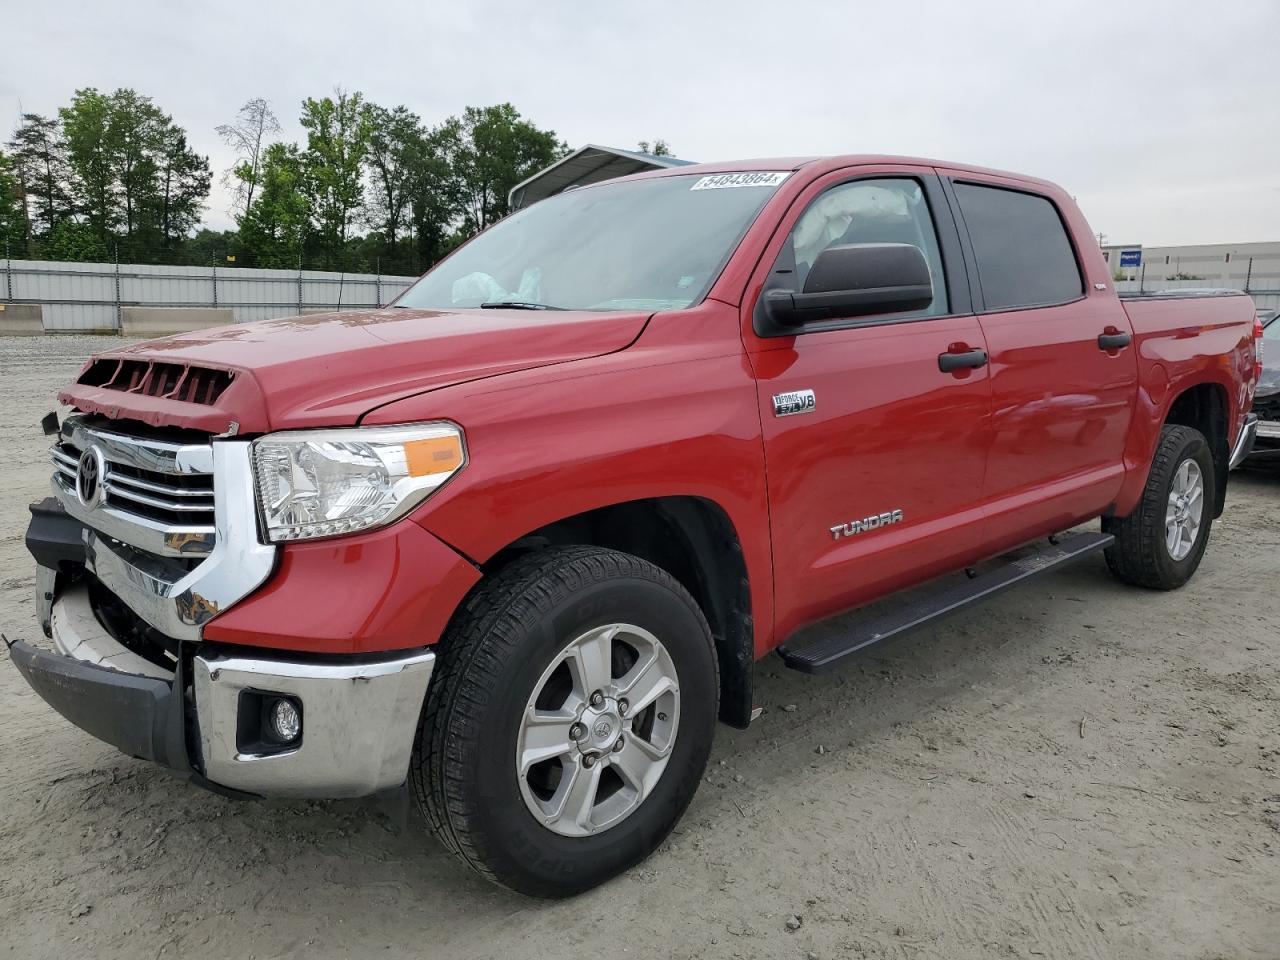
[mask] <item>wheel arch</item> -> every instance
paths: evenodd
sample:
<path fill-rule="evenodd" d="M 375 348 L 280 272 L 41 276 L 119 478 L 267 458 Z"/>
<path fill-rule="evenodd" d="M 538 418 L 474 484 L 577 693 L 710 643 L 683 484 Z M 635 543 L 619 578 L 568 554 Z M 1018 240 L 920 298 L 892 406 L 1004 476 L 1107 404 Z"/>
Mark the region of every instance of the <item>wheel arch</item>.
<path fill-rule="evenodd" d="M 1213 517 L 1220 517 L 1224 509 L 1230 454 L 1229 418 L 1229 398 L 1226 390 L 1219 382 L 1203 381 L 1185 387 L 1173 398 L 1163 422 L 1166 425 L 1179 425 L 1194 428 L 1204 435 L 1209 444 L 1214 463 L 1215 491 Z"/>
<path fill-rule="evenodd" d="M 741 540 L 727 512 L 713 501 L 697 496 L 665 496 L 614 503 L 553 521 L 517 537 L 480 565 L 483 573 L 490 576 L 520 556 L 549 546 L 592 545 L 636 555 L 666 570 L 694 597 L 712 629 L 720 672 L 720 720 L 742 729 L 751 721 L 754 658 L 754 629 L 750 585 Z"/>

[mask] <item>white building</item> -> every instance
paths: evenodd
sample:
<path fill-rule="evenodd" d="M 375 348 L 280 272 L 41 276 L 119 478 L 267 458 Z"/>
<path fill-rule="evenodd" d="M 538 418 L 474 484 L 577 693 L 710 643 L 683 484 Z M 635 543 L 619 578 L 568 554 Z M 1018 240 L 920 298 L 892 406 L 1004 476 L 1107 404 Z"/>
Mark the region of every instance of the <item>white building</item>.
<path fill-rule="evenodd" d="M 1260 280 L 1272 281 L 1266 285 L 1274 288 L 1280 275 L 1280 241 L 1269 242 L 1188 246 L 1146 247 L 1141 244 L 1104 244 L 1101 249 L 1114 277 L 1118 279 L 1141 281 L 1146 290 L 1165 281 L 1182 280 L 1200 281 L 1201 285 L 1238 288 L 1253 287 Z M 1135 259 L 1135 252 L 1140 253 L 1140 266 L 1126 266 Z"/>

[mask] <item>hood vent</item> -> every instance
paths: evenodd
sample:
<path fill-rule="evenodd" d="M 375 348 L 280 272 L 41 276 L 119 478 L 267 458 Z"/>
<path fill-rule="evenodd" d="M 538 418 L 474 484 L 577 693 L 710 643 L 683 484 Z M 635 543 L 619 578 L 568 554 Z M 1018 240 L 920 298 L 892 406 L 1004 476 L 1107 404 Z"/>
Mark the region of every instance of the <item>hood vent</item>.
<path fill-rule="evenodd" d="M 79 384 L 203 405 L 212 405 L 231 383 L 234 375 L 228 371 L 170 363 L 126 359 L 105 358 L 94 361 L 78 379 Z"/>

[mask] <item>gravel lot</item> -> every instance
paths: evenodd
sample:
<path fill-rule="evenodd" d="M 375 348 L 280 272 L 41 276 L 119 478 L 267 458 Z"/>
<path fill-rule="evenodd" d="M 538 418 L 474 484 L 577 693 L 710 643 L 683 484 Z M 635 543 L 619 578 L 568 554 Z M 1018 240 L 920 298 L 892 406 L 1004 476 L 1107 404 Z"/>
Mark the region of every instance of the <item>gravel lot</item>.
<path fill-rule="evenodd" d="M 101 745 L 60 718 L 29 690 L 0 647 L 0 949 L 15 957 L 549 957 L 940 958 L 991 957 L 1278 958 L 1280 949 L 1280 473 L 1238 473 L 1199 575 L 1182 591 L 1160 596 L 1119 586 L 1098 557 L 870 656 L 835 675 L 805 678 L 768 659 L 757 668 L 762 717 L 747 732 L 720 729 L 709 775 L 678 832 L 641 868 L 571 903 L 533 903 L 489 886 L 449 859 L 404 802 L 230 802 Z M 27 503 L 46 493 L 48 468 L 37 422 L 87 353 L 118 341 L 99 338 L 0 338 L 0 454 L 0 626 L 12 639 L 34 632 L 33 567 L 22 543 Z"/>

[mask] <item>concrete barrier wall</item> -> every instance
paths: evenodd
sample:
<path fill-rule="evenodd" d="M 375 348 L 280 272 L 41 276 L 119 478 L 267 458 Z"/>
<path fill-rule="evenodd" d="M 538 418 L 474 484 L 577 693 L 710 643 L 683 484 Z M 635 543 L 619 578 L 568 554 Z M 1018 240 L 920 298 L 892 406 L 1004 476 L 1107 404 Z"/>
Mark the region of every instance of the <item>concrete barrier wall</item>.
<path fill-rule="evenodd" d="M 416 278 L 314 271 L 86 263 L 0 259 L 0 302 L 43 307 L 43 322 L 48 332 L 117 332 L 121 310 L 131 307 L 196 308 L 231 308 L 236 323 L 297 315 L 303 309 L 344 310 L 378 308 L 398 296 Z"/>
<path fill-rule="evenodd" d="M 44 330 L 41 305 L 7 304 L 0 303 L 0 335 L 44 335 Z"/>
<path fill-rule="evenodd" d="M 233 310 L 229 308 L 215 308 L 123 307 L 121 313 L 121 336 L 137 338 L 148 338 L 188 332 L 232 324 L 234 320 Z"/>

